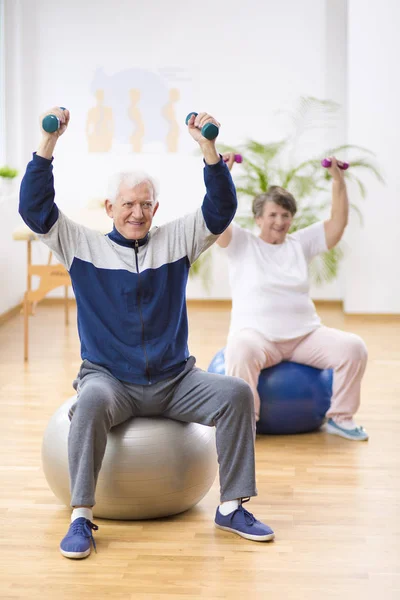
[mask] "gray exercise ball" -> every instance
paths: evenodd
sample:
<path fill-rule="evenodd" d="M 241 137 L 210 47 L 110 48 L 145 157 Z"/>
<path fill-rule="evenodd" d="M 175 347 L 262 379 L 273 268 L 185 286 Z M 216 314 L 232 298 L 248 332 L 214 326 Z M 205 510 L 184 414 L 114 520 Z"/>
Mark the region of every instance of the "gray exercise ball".
<path fill-rule="evenodd" d="M 215 480 L 217 469 L 217 463 L 214 428 L 194 423 L 184 423 L 161 417 L 153 418 L 133 418 L 109 431 L 106 451 L 96 489 L 96 504 L 93 510 L 95 517 L 124 520 L 149 519 L 177 514 L 190 509 L 206 495 Z M 68 416 L 69 409 L 76 400 L 75 396 L 65 402 L 51 418 L 44 434 L 42 449 L 42 461 L 46 479 L 55 496 L 68 506 L 70 505 L 70 492 L 67 445 L 70 422 Z"/>

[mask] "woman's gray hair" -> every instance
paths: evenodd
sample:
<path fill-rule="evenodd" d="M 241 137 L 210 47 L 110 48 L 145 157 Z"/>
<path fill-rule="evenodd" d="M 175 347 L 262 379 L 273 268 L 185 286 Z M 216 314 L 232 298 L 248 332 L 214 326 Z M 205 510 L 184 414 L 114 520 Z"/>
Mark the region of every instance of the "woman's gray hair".
<path fill-rule="evenodd" d="M 297 206 L 296 201 L 292 194 L 280 186 L 270 186 L 267 191 L 256 196 L 253 201 L 252 208 L 254 219 L 263 216 L 264 207 L 267 202 L 272 202 L 280 206 L 291 213 L 293 217 L 297 211 Z"/>
<path fill-rule="evenodd" d="M 158 185 L 156 181 L 144 171 L 134 170 L 136 171 L 123 171 L 113 174 L 109 179 L 107 191 L 107 198 L 112 205 L 114 203 L 118 196 L 121 185 L 123 184 L 131 188 L 133 188 L 142 183 L 147 183 L 152 190 L 154 203 L 157 201 L 158 193 Z"/>

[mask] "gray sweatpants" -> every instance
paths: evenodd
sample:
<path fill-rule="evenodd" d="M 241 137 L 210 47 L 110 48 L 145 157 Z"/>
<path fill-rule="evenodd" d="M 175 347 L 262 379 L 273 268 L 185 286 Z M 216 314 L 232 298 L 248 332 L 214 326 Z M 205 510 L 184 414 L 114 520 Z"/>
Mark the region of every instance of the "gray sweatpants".
<path fill-rule="evenodd" d="M 71 486 L 71 506 L 93 506 L 95 502 L 95 489 L 106 447 L 108 433 L 110 429 L 132 417 L 162 416 L 184 422 L 193 422 L 216 427 L 216 440 L 219 468 L 221 502 L 257 495 L 255 476 L 254 435 L 255 427 L 253 397 L 250 387 L 240 378 L 210 374 L 195 367 L 195 358 L 190 356 L 183 372 L 176 376 L 155 384 L 145 386 L 123 382 L 117 379 L 105 368 L 84 360 L 74 386 L 78 393 L 77 401 L 70 410 L 71 423 L 68 444 L 69 463 Z"/>

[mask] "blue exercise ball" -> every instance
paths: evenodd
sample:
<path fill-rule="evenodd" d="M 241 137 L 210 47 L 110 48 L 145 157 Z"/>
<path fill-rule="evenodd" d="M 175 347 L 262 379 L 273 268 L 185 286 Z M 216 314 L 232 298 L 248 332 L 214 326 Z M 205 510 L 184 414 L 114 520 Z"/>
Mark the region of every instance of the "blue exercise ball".
<path fill-rule="evenodd" d="M 293 362 L 282 362 L 277 365 L 261 371 L 258 384 L 258 390 L 261 402 L 260 419 L 257 424 L 257 434 L 289 434 L 310 432 L 319 428 L 323 423 L 325 415 L 331 404 L 333 371 L 329 369 L 323 370 Z M 208 368 L 208 372 L 225 375 L 224 348 L 215 355 Z"/>

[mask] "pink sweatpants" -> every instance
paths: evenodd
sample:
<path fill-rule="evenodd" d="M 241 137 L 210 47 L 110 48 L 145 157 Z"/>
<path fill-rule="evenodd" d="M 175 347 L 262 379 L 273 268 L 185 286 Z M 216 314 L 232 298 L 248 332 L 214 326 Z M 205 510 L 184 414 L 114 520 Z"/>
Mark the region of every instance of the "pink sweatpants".
<path fill-rule="evenodd" d="M 259 419 L 260 405 L 260 400 L 257 390 L 257 385 L 260 371 L 284 361 L 291 361 L 315 367 L 321 369 L 333 369 L 333 393 L 330 408 L 326 416 L 334 418 L 337 423 L 351 419 L 358 409 L 360 402 L 360 390 L 361 382 L 367 363 L 367 350 L 364 342 L 358 335 L 322 326 L 309 334 L 289 341 L 273 342 L 268 341 L 261 333 L 252 329 L 244 329 L 229 338 L 225 353 L 226 374 L 243 378 L 250 386 L 254 395 L 256 419 Z"/>

